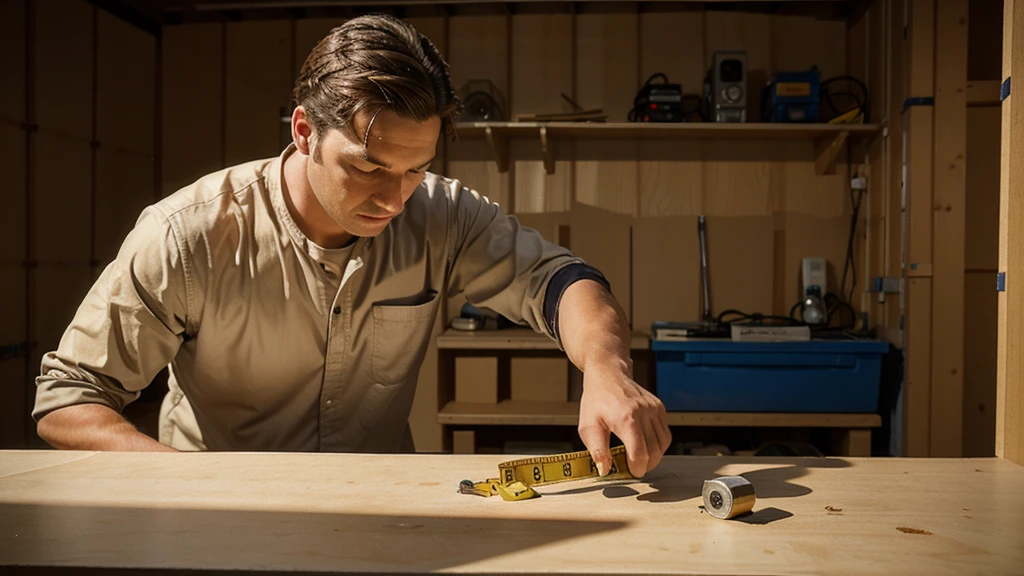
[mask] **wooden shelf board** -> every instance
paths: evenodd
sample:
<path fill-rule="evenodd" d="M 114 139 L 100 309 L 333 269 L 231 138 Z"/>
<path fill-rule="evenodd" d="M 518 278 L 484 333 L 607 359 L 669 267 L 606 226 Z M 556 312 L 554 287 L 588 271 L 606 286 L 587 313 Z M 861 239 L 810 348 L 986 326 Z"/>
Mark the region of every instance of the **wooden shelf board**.
<path fill-rule="evenodd" d="M 437 338 L 437 345 L 439 349 L 458 350 L 559 350 L 555 342 L 543 335 L 526 328 L 511 328 L 498 330 L 464 331 L 448 329 Z M 631 346 L 633 350 L 644 350 L 649 349 L 649 337 L 645 334 L 634 334 L 632 339 Z"/>
<path fill-rule="evenodd" d="M 573 426 L 578 424 L 579 404 L 574 402 L 532 402 L 507 400 L 497 403 L 471 403 L 449 402 L 437 415 L 438 424 L 461 425 L 560 425 Z M 881 418 L 878 414 L 750 413 L 669 412 L 666 422 L 671 426 L 740 427 L 810 427 L 833 428 L 873 428 L 881 426 Z"/>
<path fill-rule="evenodd" d="M 647 139 L 680 139 L 809 140 L 836 137 L 843 133 L 853 137 L 873 136 L 880 131 L 880 126 L 871 124 L 792 124 L 770 123 L 658 123 L 642 124 L 634 123 L 514 122 L 467 122 L 458 124 L 459 137 L 465 139 L 477 139 L 486 137 L 488 128 L 493 134 L 507 138 L 540 138 L 540 128 L 545 126 L 547 139 L 570 138 Z"/>

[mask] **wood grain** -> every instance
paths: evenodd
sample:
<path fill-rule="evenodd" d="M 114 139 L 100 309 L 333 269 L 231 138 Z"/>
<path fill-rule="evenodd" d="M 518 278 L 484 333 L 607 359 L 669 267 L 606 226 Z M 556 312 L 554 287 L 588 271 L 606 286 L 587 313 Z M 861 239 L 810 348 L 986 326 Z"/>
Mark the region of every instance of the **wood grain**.
<path fill-rule="evenodd" d="M 96 8 L 79 0 L 41 0 L 31 4 L 35 14 L 35 92 L 36 120 L 42 130 L 58 134 L 84 142 L 92 140 L 93 96 L 93 19 Z"/>
<path fill-rule="evenodd" d="M 584 204 L 576 204 L 570 213 L 571 247 L 573 254 L 579 257 L 602 272 L 610 284 L 611 293 L 625 312 L 627 322 L 632 322 L 631 307 L 631 292 L 632 288 L 631 267 L 631 230 L 632 218 Z"/>
<path fill-rule="evenodd" d="M 953 574 L 976 570 L 988 574 L 1015 574 L 1024 560 L 1024 540 L 1010 511 L 1024 506 L 1024 468 L 1001 460 L 796 459 L 670 456 L 643 481 L 610 483 L 588 480 L 539 488 L 542 498 L 516 504 L 455 493 L 460 480 L 492 477 L 505 455 L 448 456 L 264 454 L 167 454 L 97 453 L 81 460 L 0 478 L 0 530 L 19 537 L 0 539 L 0 553 L 5 572 L 22 573 L 12 566 L 115 569 L 405 572 L 452 571 L 482 573 L 545 571 L 572 573 L 608 571 L 629 574 L 685 570 L 691 574 L 908 573 Z M 699 511 L 701 482 L 723 475 L 743 475 L 757 488 L 754 515 L 735 521 L 718 520 Z M 4 470 L 37 453 L 4 453 L 0 458 Z M 67 454 L 53 451 L 46 456 L 59 463 Z"/>
<path fill-rule="evenodd" d="M 156 40 L 153 36 L 100 9 L 98 15 L 96 137 L 104 147 L 135 152 L 149 156 L 153 155 L 155 140 Z"/>
<path fill-rule="evenodd" d="M 700 258 L 696 216 L 637 217 L 633 223 L 633 325 L 635 331 L 649 333 L 654 321 L 692 321 L 701 319 L 700 274 Z"/>
<path fill-rule="evenodd" d="M 998 301 L 991 272 L 970 272 L 965 275 L 965 302 L 968 312 L 965 316 L 964 337 L 963 451 L 965 457 L 986 457 L 995 455 L 996 380 Z"/>

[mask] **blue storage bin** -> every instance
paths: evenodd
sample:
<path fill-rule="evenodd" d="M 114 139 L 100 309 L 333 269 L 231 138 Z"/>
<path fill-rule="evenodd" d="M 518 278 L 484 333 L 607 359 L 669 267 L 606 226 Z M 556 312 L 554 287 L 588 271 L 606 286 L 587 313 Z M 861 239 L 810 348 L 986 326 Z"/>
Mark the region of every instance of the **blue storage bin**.
<path fill-rule="evenodd" d="M 820 412 L 875 413 L 878 407 L 882 357 L 888 350 L 888 343 L 875 341 L 739 342 L 724 339 L 663 341 L 654 340 L 651 345 L 656 365 L 656 393 L 669 411 L 746 412 Z"/>

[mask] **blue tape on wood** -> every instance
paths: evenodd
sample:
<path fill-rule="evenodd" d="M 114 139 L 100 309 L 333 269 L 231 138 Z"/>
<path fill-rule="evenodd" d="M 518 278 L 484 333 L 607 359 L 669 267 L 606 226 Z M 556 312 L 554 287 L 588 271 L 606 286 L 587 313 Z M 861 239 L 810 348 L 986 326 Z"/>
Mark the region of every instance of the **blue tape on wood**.
<path fill-rule="evenodd" d="M 1011 91 L 1011 77 L 1007 77 L 1001 85 L 1000 90 L 1000 100 L 1001 102 L 1006 99 L 1010 95 Z"/>
<path fill-rule="evenodd" d="M 997 275 L 997 280 L 996 285 L 997 292 L 1005 292 L 1006 286 L 1006 272 L 999 272 Z"/>
<path fill-rule="evenodd" d="M 934 97 L 913 97 L 905 99 L 902 106 L 901 114 L 906 112 L 911 106 L 934 106 Z"/>

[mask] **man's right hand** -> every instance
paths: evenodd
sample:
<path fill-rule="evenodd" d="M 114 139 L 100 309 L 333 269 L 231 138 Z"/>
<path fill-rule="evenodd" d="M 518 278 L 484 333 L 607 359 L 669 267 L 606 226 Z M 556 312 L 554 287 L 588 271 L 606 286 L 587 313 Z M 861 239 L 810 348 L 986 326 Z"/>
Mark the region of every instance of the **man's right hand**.
<path fill-rule="evenodd" d="M 105 451 L 177 452 L 140 432 L 117 412 L 109 407 L 98 404 L 82 404 L 61 408 L 47 414 L 40 419 L 37 425 L 37 435 L 57 449 Z"/>

